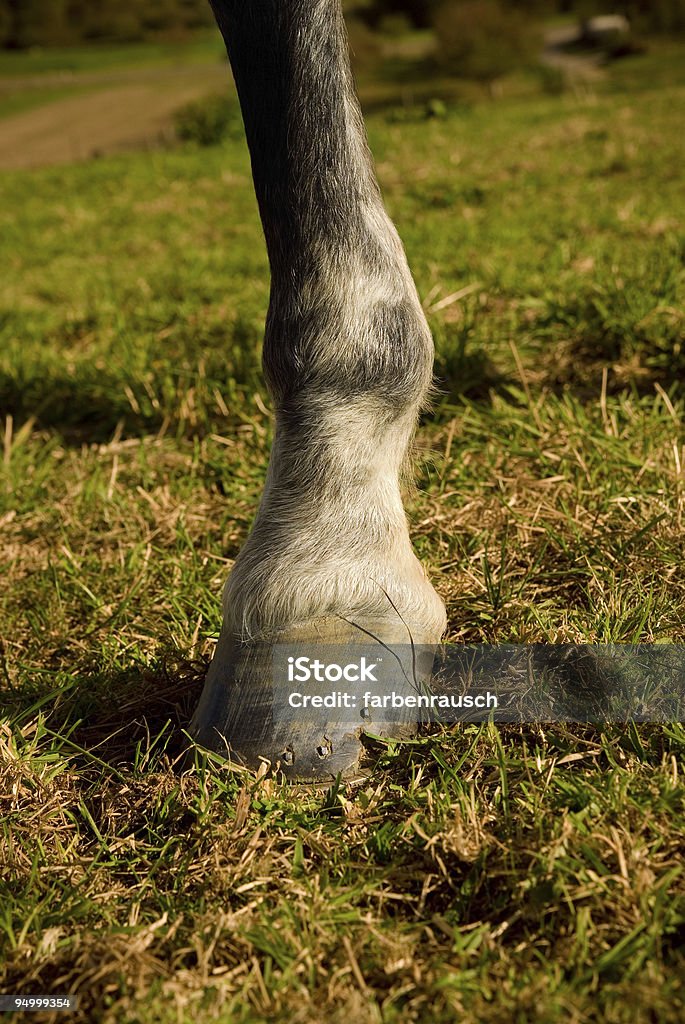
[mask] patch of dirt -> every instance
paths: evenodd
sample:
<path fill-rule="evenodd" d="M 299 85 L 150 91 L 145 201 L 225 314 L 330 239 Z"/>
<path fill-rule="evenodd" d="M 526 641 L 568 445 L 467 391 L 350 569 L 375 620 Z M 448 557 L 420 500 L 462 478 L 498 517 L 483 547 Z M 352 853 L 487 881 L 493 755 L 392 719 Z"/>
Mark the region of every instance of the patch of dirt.
<path fill-rule="evenodd" d="M 226 64 L 179 68 L 141 69 L 139 73 L 129 72 L 119 80 L 110 76 L 88 76 L 87 83 L 93 91 L 52 100 L 41 106 L 0 120 L 0 169 L 18 169 L 70 163 L 117 152 L 154 146 L 173 137 L 173 112 L 185 103 L 214 91 L 231 88 L 231 76 Z M 87 84 L 74 75 L 73 85 Z"/>

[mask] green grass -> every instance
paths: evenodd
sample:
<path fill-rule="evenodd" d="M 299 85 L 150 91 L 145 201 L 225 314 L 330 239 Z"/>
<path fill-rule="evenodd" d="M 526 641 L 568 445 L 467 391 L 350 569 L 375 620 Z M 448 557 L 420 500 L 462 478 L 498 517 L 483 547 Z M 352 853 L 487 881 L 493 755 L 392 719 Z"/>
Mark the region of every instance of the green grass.
<path fill-rule="evenodd" d="M 197 31 L 187 40 L 176 42 L 143 42 L 127 44 L 103 44 L 96 46 L 42 48 L 38 47 L 23 51 L 0 50 L 0 118 L 22 113 L 68 96 L 109 86 L 126 73 L 149 69 L 180 68 L 195 65 L 204 65 L 226 60 L 224 45 L 217 30 Z"/>
<path fill-rule="evenodd" d="M 368 1022 L 681 1022 L 685 1014 L 685 884 L 683 879 L 685 736 L 682 726 L 593 728 L 467 726 L 379 751 L 366 782 L 318 793 L 227 769 L 183 771 L 177 756 L 219 625 L 220 586 L 250 526 L 263 481 L 272 429 L 259 368 L 260 335 L 268 296 L 267 266 L 244 146 L 234 141 L 210 150 L 176 149 L 0 178 L 0 394 L 4 447 L 0 484 L 0 700 L 0 975 L 2 991 L 80 993 L 83 1021 Z M 530 96 L 449 108 L 445 118 L 426 119 L 422 104 L 373 113 L 368 128 L 388 206 L 399 227 L 436 337 L 439 396 L 418 437 L 419 490 L 407 498 L 416 547 L 448 605 L 450 641 L 685 641 L 683 351 L 685 233 L 680 134 L 685 61 L 654 88 L 649 53 L 582 95 Z"/>
<path fill-rule="evenodd" d="M 223 54 L 221 39 L 215 30 L 196 32 L 190 39 L 177 42 L 138 42 L 127 44 L 108 44 L 45 48 L 35 47 L 25 51 L 0 51 L 0 76 L 35 75 L 59 72 L 79 73 L 106 70 L 115 70 L 153 65 L 177 65 L 192 62 L 218 60 Z"/>
<path fill-rule="evenodd" d="M 57 87 L 51 87 L 26 89 L 22 87 L 5 90 L 0 96 L 0 118 L 8 117 L 16 114 L 20 114 L 32 109 L 43 107 L 47 104 L 85 91 L 77 86 L 71 86 Z"/>

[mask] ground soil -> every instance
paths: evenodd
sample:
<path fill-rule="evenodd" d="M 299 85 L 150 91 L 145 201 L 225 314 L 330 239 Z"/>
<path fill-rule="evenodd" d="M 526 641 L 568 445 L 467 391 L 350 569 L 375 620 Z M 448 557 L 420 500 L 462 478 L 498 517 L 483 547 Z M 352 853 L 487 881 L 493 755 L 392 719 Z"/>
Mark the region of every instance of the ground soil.
<path fill-rule="evenodd" d="M 155 147 L 173 138 L 173 113 L 187 101 L 231 87 L 231 76 L 226 62 L 212 64 L 131 68 L 98 72 L 60 73 L 0 78 L 0 96 L 34 89 L 55 89 L 55 97 L 30 109 L 0 119 L 0 170 L 28 168 L 69 163 L 123 151 Z M 569 54 L 565 49 L 571 28 L 549 32 L 542 59 L 548 64 L 557 67 L 574 85 L 593 80 L 602 74 L 595 57 L 584 54 Z"/>
<path fill-rule="evenodd" d="M 35 86 L 84 89 L 75 94 L 58 96 L 42 105 L 0 120 L 0 169 L 16 169 L 70 163 L 116 152 L 153 146 L 173 136 L 173 112 L 189 100 L 229 87 L 230 73 L 225 64 L 189 66 L 191 67 L 129 70 L 125 72 L 66 76 L 42 76 L 36 78 Z M 32 79 L 2 79 L 2 90 L 31 88 Z"/>

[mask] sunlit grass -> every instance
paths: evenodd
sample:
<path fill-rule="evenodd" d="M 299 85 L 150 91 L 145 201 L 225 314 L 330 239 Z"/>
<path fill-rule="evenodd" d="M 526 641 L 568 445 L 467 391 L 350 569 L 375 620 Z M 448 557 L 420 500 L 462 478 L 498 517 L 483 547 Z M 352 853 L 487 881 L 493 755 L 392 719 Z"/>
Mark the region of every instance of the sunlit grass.
<path fill-rule="evenodd" d="M 0 222 L 0 559 L 0 975 L 3 991 L 79 993 L 81 1021 L 372 1022 L 681 1022 L 685 1016 L 682 726 L 592 728 L 467 726 L 378 752 L 365 783 L 316 792 L 220 767 L 184 769 L 179 753 L 220 621 L 220 587 L 248 531 L 263 483 L 272 431 L 258 353 L 268 294 L 267 265 L 244 146 L 234 140 L 219 148 L 162 151 L 1 177 Z M 372 113 L 368 127 L 387 203 L 405 242 L 436 340 L 437 398 L 416 445 L 419 490 L 407 496 L 415 545 L 447 604 L 452 642 L 685 642 L 683 316 L 682 77 L 652 88 L 648 54 L 589 95 L 535 96 L 447 108 L 446 117 L 427 117 L 423 103 Z"/>

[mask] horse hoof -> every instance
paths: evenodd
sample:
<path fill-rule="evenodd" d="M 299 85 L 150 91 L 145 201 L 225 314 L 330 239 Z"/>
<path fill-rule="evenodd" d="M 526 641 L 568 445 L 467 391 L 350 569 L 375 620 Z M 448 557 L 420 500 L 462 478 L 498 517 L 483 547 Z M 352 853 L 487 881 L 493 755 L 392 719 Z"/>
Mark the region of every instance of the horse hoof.
<path fill-rule="evenodd" d="M 340 775 L 345 779 L 358 775 L 365 754 L 364 735 L 370 734 L 389 739 L 406 739 L 417 733 L 416 709 L 386 707 L 368 698 L 390 692 L 401 697 L 425 691 L 430 683 L 434 648 L 425 637 L 411 637 L 404 623 L 392 620 L 364 620 L 357 624 L 341 618 L 329 618 L 281 632 L 268 640 L 243 641 L 222 632 L 189 731 L 195 743 L 243 767 L 280 773 L 291 781 L 325 783 Z M 310 686 L 288 679 L 289 668 L 301 654 L 335 669 L 334 677 L 344 657 L 349 678 L 324 678 Z M 328 696 L 328 706 L 313 706 L 303 700 L 313 692 Z"/>

